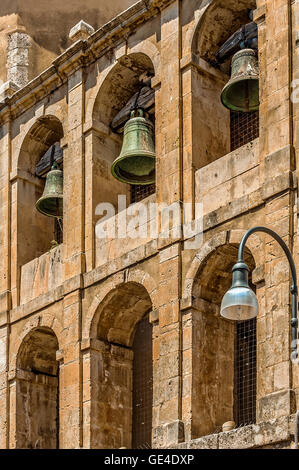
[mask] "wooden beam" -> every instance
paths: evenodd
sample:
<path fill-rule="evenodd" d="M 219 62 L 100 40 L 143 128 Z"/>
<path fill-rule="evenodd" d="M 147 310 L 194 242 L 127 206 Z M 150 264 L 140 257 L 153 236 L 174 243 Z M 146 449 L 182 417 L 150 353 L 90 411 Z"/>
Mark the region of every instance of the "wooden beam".
<path fill-rule="evenodd" d="M 154 108 L 155 100 L 155 93 L 153 89 L 148 86 L 144 86 L 141 90 L 135 93 L 127 103 L 124 108 L 122 108 L 120 112 L 116 115 L 111 124 L 111 129 L 115 132 L 121 132 L 124 125 L 128 120 L 130 116 L 132 109 L 136 106 L 141 108 L 149 112 Z M 135 103 L 137 99 L 137 104 Z"/>
<path fill-rule="evenodd" d="M 58 141 L 57 143 L 53 144 L 42 157 L 36 166 L 36 175 L 39 176 L 43 176 L 49 171 L 50 171 L 52 164 L 54 161 L 60 164 L 63 162 L 63 151 Z"/>

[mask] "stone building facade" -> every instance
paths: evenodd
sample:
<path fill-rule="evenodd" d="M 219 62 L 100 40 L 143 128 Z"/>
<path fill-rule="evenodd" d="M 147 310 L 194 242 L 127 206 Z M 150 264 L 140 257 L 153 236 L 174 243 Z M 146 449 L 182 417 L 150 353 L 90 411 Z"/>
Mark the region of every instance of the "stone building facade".
<path fill-rule="evenodd" d="M 0 448 L 116 448 L 127 447 L 215 448 L 293 447 L 295 414 L 299 397 L 299 365 L 290 361 L 290 274 L 287 260 L 278 245 L 266 236 L 255 234 L 248 241 L 246 256 L 260 308 L 257 320 L 245 333 L 219 315 L 220 302 L 231 282 L 231 269 L 236 260 L 238 244 L 247 229 L 257 225 L 269 226 L 283 238 L 298 261 L 297 190 L 298 104 L 291 98 L 299 64 L 298 41 L 299 1 L 279 0 L 141 0 L 93 33 L 81 24 L 73 32 L 74 42 L 31 82 L 22 67 L 30 67 L 30 31 L 26 31 L 25 44 L 9 42 L 8 57 L 13 57 L 15 48 L 25 62 L 8 66 L 19 67 L 1 89 L 0 120 Z M 155 125 L 156 163 L 156 191 L 141 202 L 148 206 L 154 202 L 192 208 L 166 238 L 160 208 L 155 216 L 158 236 L 132 237 L 101 239 L 96 236 L 100 203 L 112 203 L 117 213 L 107 224 L 132 216 L 129 186 L 114 179 L 109 168 L 121 149 L 122 135 L 111 131 L 111 122 L 138 89 L 142 76 L 150 77 L 156 98 L 151 119 Z M 258 26 L 260 82 L 259 130 L 255 138 L 232 150 L 231 116 L 220 102 L 220 92 L 229 79 L 229 61 L 219 66 L 216 60 L 217 49 L 239 28 L 248 21 L 248 10 L 254 10 L 254 20 Z M 51 247 L 55 231 L 53 220 L 36 212 L 35 203 L 43 192 L 45 179 L 36 174 L 36 164 L 57 141 L 63 151 L 63 241 Z M 202 242 L 196 246 L 188 228 L 196 226 L 197 204 L 202 204 Z M 222 424 L 234 420 L 238 428 L 222 433 Z M 127 195 L 127 207 L 118 209 L 118 195 Z M 245 370 L 250 362 L 250 378 Z"/>

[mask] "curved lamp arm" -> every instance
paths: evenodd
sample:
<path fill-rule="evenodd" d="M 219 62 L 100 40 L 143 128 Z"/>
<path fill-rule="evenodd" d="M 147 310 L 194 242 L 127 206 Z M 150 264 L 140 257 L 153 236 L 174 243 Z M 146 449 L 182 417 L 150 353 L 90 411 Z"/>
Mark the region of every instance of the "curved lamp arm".
<path fill-rule="evenodd" d="M 291 253 L 289 249 L 285 243 L 280 236 L 269 228 L 257 226 L 248 230 L 243 237 L 239 247 L 238 256 L 238 262 L 244 263 L 244 253 L 245 245 L 249 237 L 254 233 L 258 232 L 262 232 L 266 233 L 271 236 L 277 241 L 284 251 L 286 255 L 289 262 L 290 267 L 292 276 L 292 285 L 290 290 L 292 295 L 292 314 L 291 318 L 292 338 L 292 358 L 293 360 L 297 359 L 298 355 L 297 348 L 297 334 L 298 324 L 297 307 L 298 309 L 297 301 L 298 289 L 297 282 L 297 278 L 295 264 Z"/>

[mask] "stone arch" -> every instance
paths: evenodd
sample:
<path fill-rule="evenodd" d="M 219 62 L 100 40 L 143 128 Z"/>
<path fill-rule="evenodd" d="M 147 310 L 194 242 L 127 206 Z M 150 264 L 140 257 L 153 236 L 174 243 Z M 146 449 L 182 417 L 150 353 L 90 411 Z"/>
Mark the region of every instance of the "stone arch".
<path fill-rule="evenodd" d="M 13 344 L 14 346 L 13 350 L 11 351 L 10 370 L 15 370 L 17 367 L 17 357 L 18 357 L 21 345 L 25 339 L 30 333 L 32 331 L 39 328 L 46 328 L 51 329 L 57 338 L 59 349 L 61 348 L 63 341 L 63 328 L 59 320 L 53 315 L 45 312 L 34 316 L 26 321 L 20 333 L 15 336 Z"/>
<path fill-rule="evenodd" d="M 250 22 L 249 10 L 255 7 L 255 0 L 205 0 L 201 2 L 194 0 L 196 9 L 185 46 L 185 53 L 189 52 L 193 62 L 199 65 L 193 68 L 192 79 L 192 107 L 193 163 L 195 167 L 199 169 L 230 153 L 237 146 L 252 140 L 256 137 L 258 127 L 248 126 L 243 138 L 238 140 L 238 114 L 233 114 L 231 120 L 231 112 L 222 104 L 221 97 L 222 91 L 229 79 L 231 62 L 230 56 L 222 64 L 216 59 L 216 54 L 221 45 L 235 32 L 243 25 Z M 257 115 L 252 113 L 250 117 L 244 114 L 243 119 L 250 118 L 256 125 Z M 250 133 L 251 127 L 255 132 Z"/>
<path fill-rule="evenodd" d="M 256 0 L 203 0 L 201 7 L 201 13 L 194 27 L 191 43 L 191 52 L 213 64 L 215 63 L 215 55 L 220 46 L 239 28 L 244 24 L 249 22 L 248 15 L 249 10 L 256 8 Z"/>
<path fill-rule="evenodd" d="M 126 282 L 119 285 L 109 293 L 99 307 L 98 317 L 97 338 L 101 340 L 123 345 L 128 347 L 132 346 L 134 334 L 137 324 L 141 321 L 145 314 L 149 312 L 152 308 L 152 304 L 149 296 L 146 290 L 142 285 L 132 282 Z"/>
<path fill-rule="evenodd" d="M 99 122 L 109 127 L 113 118 L 127 102 L 138 89 L 139 77 L 146 72 L 153 76 L 155 75 L 154 65 L 150 57 L 145 52 L 132 52 L 132 53 L 121 56 L 105 75 L 104 79 L 101 79 L 99 88 L 93 105 L 92 118 L 93 122 Z"/>
<path fill-rule="evenodd" d="M 23 339 L 19 348 L 16 361 L 17 368 L 16 381 L 16 444 L 17 448 L 39 448 L 43 449 L 47 448 L 54 449 L 59 447 L 59 370 L 58 363 L 56 359 L 56 353 L 59 348 L 57 336 L 51 328 L 43 326 L 38 326 L 29 331 Z"/>
<path fill-rule="evenodd" d="M 100 284 L 99 293 L 95 295 L 93 300 L 88 310 L 87 316 L 83 326 L 83 339 L 96 338 L 97 336 L 96 330 L 99 319 L 101 315 L 101 309 L 98 310 L 99 307 L 110 294 L 117 289 L 118 286 L 124 284 L 124 273 L 114 275 L 107 283 Z M 158 309 L 157 288 L 156 281 L 145 271 L 139 269 L 135 269 L 129 271 L 126 281 L 133 283 L 142 285 L 146 290 L 151 300 L 152 308 L 154 310 Z"/>
<path fill-rule="evenodd" d="M 146 72 L 153 76 L 155 72 L 153 63 L 149 56 L 142 52 L 134 52 L 120 56 L 113 64 L 108 66 L 98 77 L 98 84 L 89 100 L 86 125 L 91 131 L 85 135 L 88 140 L 86 158 L 87 162 L 86 169 L 92 191 L 92 197 L 87 202 L 88 219 L 90 223 L 87 229 L 89 233 L 88 240 L 90 244 L 90 250 L 95 252 L 94 258 L 89 261 L 96 266 L 102 261 L 100 253 L 103 248 L 103 240 L 95 236 L 95 227 L 103 215 L 97 213 L 97 206 L 101 203 L 108 203 L 113 205 L 115 215 L 119 209 L 119 195 L 127 196 L 125 208 L 131 204 L 131 185 L 119 181 L 111 174 L 111 168 L 114 161 L 120 154 L 123 140 L 121 127 L 117 132 L 111 129 L 111 124 L 113 119 L 139 89 L 141 76 Z M 154 115 L 151 109 L 151 117 L 154 121 Z"/>
<path fill-rule="evenodd" d="M 183 293 L 182 297 L 185 304 L 191 306 L 192 304 L 192 296 L 194 281 L 202 263 L 207 259 L 212 252 L 219 247 L 228 244 L 238 244 L 240 243 L 245 232 L 245 230 L 233 230 L 229 231 L 223 231 L 212 237 L 205 243 L 199 252 L 195 255 L 187 272 L 183 286 Z M 263 241 L 259 234 L 253 234 L 248 240 L 247 245 L 253 256 L 255 261 L 256 268 L 262 266 L 263 262 L 263 251 L 261 248 Z"/>
<path fill-rule="evenodd" d="M 110 73 L 117 63 L 117 61 L 114 61 L 102 71 L 98 74 L 97 81 L 97 82 L 92 91 L 89 98 L 86 108 L 86 115 L 85 117 L 87 125 L 88 128 L 93 126 L 95 124 L 94 119 L 94 113 L 96 102 L 96 100 L 99 94 L 103 84 Z"/>
<path fill-rule="evenodd" d="M 126 281 L 117 284 L 106 294 L 98 306 L 92 322 L 91 330 L 92 346 L 89 352 L 90 368 L 90 407 L 91 411 L 90 434 L 91 448 L 118 448 L 124 446 L 129 448 L 133 446 L 144 445 L 151 446 L 152 422 L 153 392 L 152 326 L 149 320 L 149 314 L 152 309 L 152 302 L 149 294 L 143 284 L 132 281 L 128 275 Z"/>
<path fill-rule="evenodd" d="M 39 117 L 30 125 L 21 142 L 20 149 L 17 160 L 17 166 L 18 170 L 26 171 L 30 173 L 34 176 L 35 172 L 35 166 L 39 159 L 47 150 L 52 144 L 62 139 L 64 135 L 64 131 L 62 123 L 56 116 L 50 114 L 45 116 Z"/>
<path fill-rule="evenodd" d="M 122 63 L 124 66 L 130 57 L 134 59 L 139 63 L 140 68 L 150 72 L 152 76 L 159 77 L 160 75 L 160 52 L 157 46 L 149 40 L 146 40 L 141 43 L 129 47 L 127 54 L 124 54 L 114 61 L 102 71 L 98 74 L 97 83 L 93 90 L 87 105 L 86 114 L 86 121 L 91 126 L 99 122 L 96 116 L 97 104 L 100 99 L 100 95 L 105 92 L 106 85 L 113 75 L 118 74 L 122 69 Z M 120 81 L 121 77 L 119 77 Z"/>
<path fill-rule="evenodd" d="M 24 336 L 18 349 L 16 360 L 17 369 L 20 368 L 27 370 L 37 367 L 49 375 L 56 373 L 53 369 L 53 365 L 52 363 L 48 369 L 45 363 L 49 357 L 51 350 L 55 345 L 55 351 L 59 349 L 58 340 L 53 329 L 47 326 L 38 326 L 33 328 Z M 42 336 L 47 337 L 48 341 L 48 344 L 41 344 L 40 337 Z M 38 345 L 30 340 L 35 336 L 39 339 Z M 39 353 L 39 348 L 43 348 L 42 352 L 45 357 L 42 359 Z M 51 358 L 51 361 L 56 360 L 56 353 L 55 358 Z"/>
<path fill-rule="evenodd" d="M 231 269 L 237 261 L 238 246 L 245 231 L 239 230 L 221 232 L 206 242 L 200 251 L 194 258 L 186 278 L 184 287 L 185 307 L 191 309 L 186 312 L 190 323 L 184 322 L 183 336 L 192 337 L 192 347 L 190 353 L 192 360 L 192 366 L 190 370 L 191 384 L 191 409 L 190 432 L 193 439 L 216 432 L 221 431 L 223 424 L 228 421 L 234 421 L 239 425 L 246 425 L 255 421 L 256 405 L 256 319 L 237 324 L 220 317 L 220 305 L 225 292 L 230 288 L 232 279 Z M 252 285 L 251 274 L 257 266 L 261 266 L 263 259 L 263 252 L 260 237 L 256 234 L 247 243 L 245 249 L 245 261 L 249 267 L 250 273 L 249 280 Z M 246 410 L 239 396 L 246 397 L 251 405 L 250 412 Z M 240 372 L 245 362 L 245 353 L 247 366 L 244 372 Z"/>
<path fill-rule="evenodd" d="M 161 67 L 160 64 L 160 51 L 155 43 L 147 39 L 133 45 L 129 45 L 128 51 L 128 55 L 135 54 L 143 54 L 147 56 L 151 60 L 153 67 L 154 74 L 156 81 L 159 81 L 160 75 L 160 71 Z"/>
<path fill-rule="evenodd" d="M 41 196 L 43 192 L 45 183 L 45 177 L 41 178 L 36 175 L 36 166 L 40 159 L 53 144 L 60 141 L 64 135 L 64 131 L 61 121 L 53 115 L 47 115 L 36 119 L 24 136 L 17 159 L 17 166 L 13 183 L 17 197 L 17 201 L 13 208 L 13 220 L 17 228 L 12 230 L 16 237 L 15 244 L 18 247 L 16 260 L 17 266 L 16 272 L 24 265 L 48 251 L 51 247 L 51 243 L 55 236 L 55 220 L 38 212 L 35 206 L 36 202 Z"/>

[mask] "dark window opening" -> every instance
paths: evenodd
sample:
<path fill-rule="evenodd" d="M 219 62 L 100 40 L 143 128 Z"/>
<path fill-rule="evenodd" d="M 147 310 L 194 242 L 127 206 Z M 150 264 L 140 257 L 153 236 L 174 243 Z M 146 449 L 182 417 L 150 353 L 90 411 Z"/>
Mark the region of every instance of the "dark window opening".
<path fill-rule="evenodd" d="M 230 127 L 231 141 L 231 151 L 235 150 L 259 137 L 259 112 L 257 111 L 255 112 L 231 112 L 231 123 Z"/>
<path fill-rule="evenodd" d="M 131 185 L 131 204 L 138 202 L 142 200 L 155 193 L 156 189 L 156 186 L 154 182 L 153 184 L 147 185 Z"/>
<path fill-rule="evenodd" d="M 139 322 L 136 332 L 133 345 L 134 358 L 133 361 L 133 408 L 132 431 L 132 449 L 142 449 L 151 448 L 152 442 L 152 416 L 153 394 L 153 374 L 152 351 L 152 326 L 147 317 Z"/>
<path fill-rule="evenodd" d="M 60 219 L 55 219 L 55 234 L 54 232 L 55 241 L 59 244 L 63 243 L 63 221 Z"/>
<path fill-rule="evenodd" d="M 238 323 L 236 326 L 235 369 L 235 419 L 237 426 L 245 426 L 256 422 L 256 322 L 256 318 L 250 320 Z"/>

